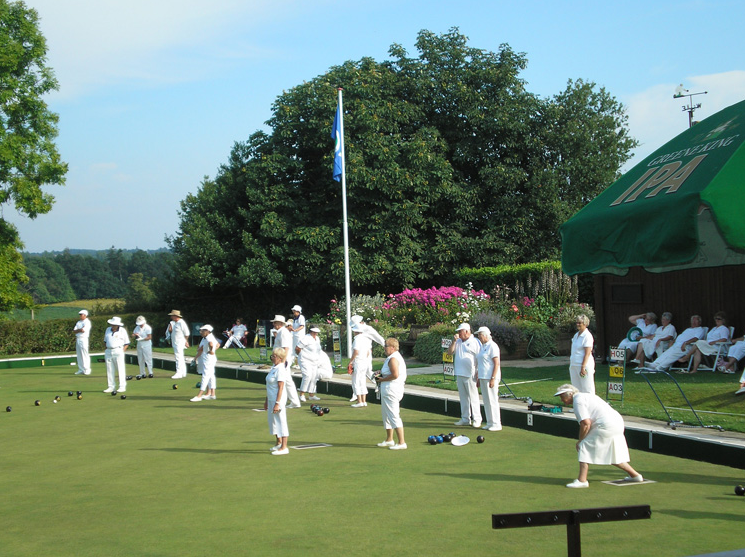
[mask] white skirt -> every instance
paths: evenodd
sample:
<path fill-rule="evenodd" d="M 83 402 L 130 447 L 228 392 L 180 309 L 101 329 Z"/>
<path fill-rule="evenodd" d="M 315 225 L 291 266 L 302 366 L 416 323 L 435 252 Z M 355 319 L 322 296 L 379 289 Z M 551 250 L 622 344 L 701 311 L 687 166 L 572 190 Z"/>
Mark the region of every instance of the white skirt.
<path fill-rule="evenodd" d="M 615 423 L 593 424 L 587 437 L 579 443 L 578 461 L 583 463 L 604 465 L 624 463 L 630 461 L 630 457 L 627 444 L 623 433 L 624 429 L 623 423 Z"/>
<path fill-rule="evenodd" d="M 695 344 L 698 349 L 702 354 L 707 355 L 714 355 L 718 353 L 719 347 L 719 343 L 715 344 L 709 344 L 709 342 L 705 340 L 698 340 Z"/>

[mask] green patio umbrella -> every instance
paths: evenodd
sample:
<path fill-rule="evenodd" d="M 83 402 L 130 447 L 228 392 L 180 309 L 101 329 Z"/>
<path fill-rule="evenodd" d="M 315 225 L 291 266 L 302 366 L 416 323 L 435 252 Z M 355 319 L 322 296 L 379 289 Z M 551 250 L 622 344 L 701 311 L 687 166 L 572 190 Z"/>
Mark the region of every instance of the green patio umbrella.
<path fill-rule="evenodd" d="M 630 267 L 640 266 L 653 273 L 692 268 L 745 264 L 745 100 L 707 118 L 668 142 L 630 170 L 574 216 L 561 226 L 563 270 L 570 275 L 586 272 L 625 275 Z"/>

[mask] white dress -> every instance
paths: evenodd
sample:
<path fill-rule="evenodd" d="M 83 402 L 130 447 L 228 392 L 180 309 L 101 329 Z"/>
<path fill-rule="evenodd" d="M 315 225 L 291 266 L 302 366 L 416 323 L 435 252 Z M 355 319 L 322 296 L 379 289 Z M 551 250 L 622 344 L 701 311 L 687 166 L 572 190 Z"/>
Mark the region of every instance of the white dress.
<path fill-rule="evenodd" d="M 644 319 L 636 319 L 636 325 L 642 332 L 639 338 L 654 334 L 658 328 L 656 324 L 654 323 L 647 325 Z M 621 349 L 627 349 L 635 354 L 639 343 L 639 341 L 633 341 L 625 338 L 617 345 Z"/>
<path fill-rule="evenodd" d="M 573 398 L 574 413 L 578 422 L 588 419 L 592 422 L 589 434 L 579 444 L 578 458 L 579 462 L 604 465 L 625 463 L 630 461 L 629 451 L 624 435 L 624 424 L 622 416 L 606 402 L 596 395 L 587 393 L 576 393 Z"/>
<path fill-rule="evenodd" d="M 287 419 L 286 405 L 287 397 L 287 390 L 283 387 L 282 394 L 278 400 L 277 396 L 279 389 L 279 381 L 286 385 L 291 379 L 289 367 L 285 361 L 272 367 L 266 378 L 267 402 L 267 407 L 269 431 L 273 435 L 280 437 L 288 437 L 289 433 Z M 279 403 L 280 410 L 277 414 L 273 412 L 274 404 Z"/>
<path fill-rule="evenodd" d="M 380 386 L 382 417 L 385 429 L 395 429 L 404 426 L 400 416 L 400 402 L 404 394 L 404 387 L 407 376 L 406 365 L 404 360 L 400 353 L 396 351 L 387 358 L 384 363 L 381 372 L 381 377 L 386 377 L 392 375 L 388 364 L 392 359 L 396 359 L 398 363 L 399 376 L 394 380 L 381 382 Z"/>
<path fill-rule="evenodd" d="M 595 394 L 595 386 L 594 379 L 595 365 L 594 358 L 591 356 L 585 369 L 586 373 L 584 377 L 580 375 L 586 351 L 588 347 L 592 350 L 594 343 L 593 337 L 588 328 L 581 333 L 577 332 L 573 337 L 572 342 L 570 358 L 570 377 L 572 385 L 579 389 L 581 392 Z"/>

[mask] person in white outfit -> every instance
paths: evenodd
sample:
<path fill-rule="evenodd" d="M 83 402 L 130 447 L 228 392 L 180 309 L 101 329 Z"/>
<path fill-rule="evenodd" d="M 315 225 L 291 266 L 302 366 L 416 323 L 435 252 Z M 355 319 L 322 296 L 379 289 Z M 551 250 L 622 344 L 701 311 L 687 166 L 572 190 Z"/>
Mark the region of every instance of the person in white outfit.
<path fill-rule="evenodd" d="M 230 330 L 224 331 L 224 334 L 228 336 L 228 338 L 223 347 L 224 350 L 235 344 L 239 348 L 244 348 L 243 340 L 247 332 L 247 327 L 242 322 L 242 318 L 237 318 L 235 324 Z"/>
<path fill-rule="evenodd" d="M 136 326 L 133 331 L 133 338 L 137 343 L 137 355 L 140 373 L 141 376 L 153 375 L 152 339 L 152 328 L 148 325 L 144 316 L 138 316 L 136 319 Z"/>
<path fill-rule="evenodd" d="M 125 358 L 124 353 L 127 349 L 129 345 L 129 336 L 120 318 L 115 316 L 106 322 L 111 326 L 106 329 L 104 338 L 105 348 L 105 362 L 107 373 L 108 387 L 102 392 L 109 393 L 116 391 L 116 374 L 118 374 L 119 384 L 118 392 L 126 392 L 126 381 Z"/>
<path fill-rule="evenodd" d="M 628 321 L 640 330 L 636 337 L 629 338 L 625 338 L 619 343 L 618 348 L 626 350 L 625 351 L 627 361 L 631 356 L 636 354 L 640 339 L 644 337 L 652 338 L 657 328 L 656 320 L 657 318 L 656 314 L 652 312 L 647 312 L 641 314 L 629 316 Z"/>
<path fill-rule="evenodd" d="M 713 356 L 717 354 L 720 344 L 730 342 L 730 330 L 727 324 L 725 312 L 719 311 L 714 316 L 716 326 L 709 331 L 705 340 L 698 340 L 693 347 L 690 356 L 692 360 L 691 374 L 697 373 L 700 364 L 703 356 Z"/>
<path fill-rule="evenodd" d="M 297 355 L 302 377 L 299 393 L 301 402 L 308 400 L 321 400 L 316 395 L 316 387 L 318 379 L 317 367 L 318 363 L 318 355 L 321 350 L 319 337 L 320 329 L 316 327 L 312 327 L 309 333 L 300 339 L 295 350 Z M 308 396 L 306 400 L 306 393 Z"/>
<path fill-rule="evenodd" d="M 624 435 L 624 421 L 620 414 L 605 401 L 594 394 L 580 392 L 576 387 L 570 384 L 563 384 L 553 396 L 559 396 L 564 404 L 573 406 L 575 415 L 579 425 L 578 441 L 576 445 L 579 463 L 579 473 L 577 478 L 566 486 L 570 488 L 589 488 L 587 479 L 589 464 L 614 465 L 628 474 L 624 481 L 643 482 L 644 478 L 631 466 L 628 448 Z"/>
<path fill-rule="evenodd" d="M 635 361 L 639 364 L 639 368 L 643 368 L 645 364 L 645 360 L 650 359 L 655 355 L 660 356 L 663 352 L 669 348 L 671 342 L 675 340 L 677 333 L 675 328 L 671 322 L 673 317 L 670 312 L 663 312 L 661 319 L 661 324 L 655 331 L 653 335 L 647 335 L 641 338 L 638 344 Z"/>
<path fill-rule="evenodd" d="M 352 407 L 359 408 L 367 406 L 366 398 L 368 393 L 367 382 L 367 378 L 372 372 L 372 340 L 363 333 L 363 329 L 359 324 L 355 324 L 351 329 L 354 335 L 351 358 L 348 367 L 348 373 L 352 375 L 352 384 L 353 392 L 356 397 L 356 403 L 352 404 Z"/>
<path fill-rule="evenodd" d="M 272 321 L 274 334 L 274 348 L 285 348 L 285 353 L 290 354 L 293 342 L 292 338 L 292 334 L 286 326 L 285 316 L 281 315 L 276 315 Z M 287 409 L 300 408 L 301 404 L 296 386 L 291 376 L 290 380 L 286 382 L 285 387 L 288 400 Z M 289 363 L 286 356 L 285 361 L 289 367 Z"/>
<path fill-rule="evenodd" d="M 173 310 L 168 314 L 172 320 L 169 324 L 166 331 L 166 339 L 170 339 L 173 348 L 176 366 L 176 373 L 171 377 L 174 379 L 185 378 L 187 374 L 187 370 L 184 355 L 184 350 L 189 347 L 188 336 L 189 338 L 189 329 L 187 324 L 183 319 L 179 310 Z"/>
<path fill-rule="evenodd" d="M 385 339 L 373 327 L 368 324 L 364 323 L 364 318 L 359 315 L 353 315 L 350 320 L 349 329 L 351 330 L 356 326 L 361 332 L 361 334 L 367 337 L 373 342 L 377 343 L 384 347 L 385 343 Z M 358 399 L 356 394 L 353 389 L 353 393 L 350 402 L 358 403 Z M 374 375 L 371 366 L 366 378 L 372 380 Z"/>
<path fill-rule="evenodd" d="M 290 366 L 292 366 L 297 353 L 296 349 L 300 341 L 307 333 L 305 326 L 306 321 L 304 316 L 302 314 L 302 307 L 296 304 L 291 310 L 293 317 L 292 324 L 288 326 L 289 331 L 292 332 L 293 344 L 291 353 L 287 356 L 287 360 Z"/>
<path fill-rule="evenodd" d="M 88 318 L 88 311 L 84 309 L 79 312 L 79 319 L 72 330 L 76 337 L 76 356 L 78 368 L 75 375 L 91 375 L 91 362 L 89 352 L 89 338 L 92 326 L 91 322 Z"/>
<path fill-rule="evenodd" d="M 477 360 L 479 381 L 481 389 L 486 417 L 486 424 L 482 429 L 490 431 L 502 431 L 501 416 L 499 402 L 499 387 L 501 379 L 500 350 L 497 344 L 492 338 L 489 327 L 481 326 L 476 334 L 481 344 L 481 348 Z"/>
<path fill-rule="evenodd" d="M 666 370 L 673 364 L 678 361 L 682 363 L 688 360 L 696 342 L 704 337 L 704 331 L 701 325 L 701 319 L 699 315 L 693 315 L 690 320 L 691 326 L 678 335 L 673 345 L 653 362 L 644 368 L 653 371 Z"/>
<path fill-rule="evenodd" d="M 456 330 L 456 335 L 448 350 L 448 354 L 454 356 L 454 373 L 456 378 L 460 401 L 461 417 L 455 424 L 460 426 L 471 425 L 475 428 L 480 428 L 482 423 L 481 410 L 477 386 L 478 374 L 476 362 L 481 346 L 479 342 L 472 334 L 470 325 L 462 322 Z"/>
<path fill-rule="evenodd" d="M 594 381 L 595 363 L 592 353 L 594 342 L 593 336 L 587 327 L 589 324 L 589 318 L 585 315 L 579 315 L 576 320 L 577 333 L 573 336 L 570 357 L 570 375 L 571 383 L 577 387 L 579 391 L 588 393 L 595 394 L 595 385 Z"/>
<path fill-rule="evenodd" d="M 376 380 L 379 384 L 381 397 L 381 407 L 383 423 L 386 433 L 386 440 L 378 444 L 379 447 L 387 447 L 392 450 L 403 450 L 407 449 L 404 433 L 404 427 L 400 415 L 400 403 L 404 394 L 404 387 L 407 376 L 406 364 L 400 353 L 398 340 L 394 338 L 388 338 L 385 342 L 385 349 L 386 359 L 383 365 L 380 375 L 376 376 Z M 398 442 L 394 442 L 393 435 L 395 430 Z"/>
<path fill-rule="evenodd" d="M 216 380 L 215 371 L 217 359 L 216 355 L 216 351 L 219 347 L 219 343 L 213 334 L 213 326 L 206 324 L 199 328 L 202 339 L 199 345 L 196 357 L 201 364 L 202 378 L 200 382 L 200 389 L 198 394 L 189 400 L 192 402 L 198 402 L 204 400 L 216 400 Z"/>
<path fill-rule="evenodd" d="M 266 377 L 266 389 L 267 393 L 264 405 L 264 409 L 267 413 L 270 434 L 274 435 L 276 439 L 276 445 L 271 448 L 271 454 L 275 456 L 285 455 L 289 453 L 287 443 L 289 432 L 286 409 L 287 396 L 285 385 L 291 381 L 289 366 L 286 361 L 286 352 L 284 348 L 275 347 L 270 357 L 273 365 Z"/>

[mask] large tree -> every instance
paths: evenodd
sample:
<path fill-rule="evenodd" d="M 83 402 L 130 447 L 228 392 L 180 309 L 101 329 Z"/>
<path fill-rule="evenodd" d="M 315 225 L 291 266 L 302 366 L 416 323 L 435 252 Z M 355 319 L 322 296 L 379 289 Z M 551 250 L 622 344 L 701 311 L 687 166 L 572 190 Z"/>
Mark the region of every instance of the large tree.
<path fill-rule="evenodd" d="M 54 142 L 57 134 L 57 116 L 49 110 L 43 99 L 44 95 L 59 87 L 51 69 L 46 66 L 47 44 L 39 29 L 37 12 L 26 7 L 22 1 L 0 0 L 0 267 L 4 269 L 0 276 L 0 310 L 30 303 L 31 298 L 16 286 L 26 280 L 20 252 L 22 244 L 15 227 L 1 217 L 4 206 L 10 204 L 21 213 L 32 218 L 50 211 L 54 197 L 41 189 L 46 185 L 63 185 L 67 166 L 61 161 Z"/>
<path fill-rule="evenodd" d="M 344 86 L 346 168 L 349 214 L 351 273 L 355 291 L 391 291 L 413 285 L 430 285 L 447 279 L 459 267 L 529 262 L 559 256 L 558 225 L 613 181 L 635 143 L 628 135 L 623 107 L 603 89 L 582 81 L 569 82 L 565 91 L 547 100 L 528 92 L 519 74 L 527 65 L 526 57 L 504 45 L 495 53 L 468 46 L 466 38 L 455 29 L 441 36 L 423 30 L 416 41 L 418 57 L 410 57 L 398 44 L 390 48 L 391 61 L 380 63 L 368 58 L 334 67 L 325 74 L 281 94 L 274 103 L 269 133 L 256 132 L 246 142 L 237 143 L 214 180 L 205 179 L 199 191 L 181 202 L 180 233 L 171 239 L 185 293 L 263 294 L 261 301 L 279 308 L 271 293 L 307 300 L 340 291 L 343 284 L 340 185 L 331 179 L 332 142 L 329 136 L 335 108 L 337 86 Z"/>

